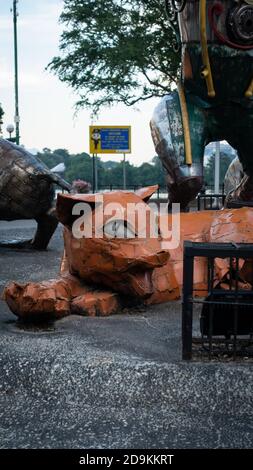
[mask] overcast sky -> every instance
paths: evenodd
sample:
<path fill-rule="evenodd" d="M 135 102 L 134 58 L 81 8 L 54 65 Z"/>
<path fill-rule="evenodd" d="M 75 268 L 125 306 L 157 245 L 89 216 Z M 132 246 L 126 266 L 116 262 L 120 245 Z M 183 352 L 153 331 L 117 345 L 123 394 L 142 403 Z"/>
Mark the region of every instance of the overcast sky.
<path fill-rule="evenodd" d="M 20 113 L 21 120 L 20 125 L 21 143 L 30 148 L 35 148 L 40 150 L 44 147 L 54 148 L 66 148 L 72 153 L 85 151 L 89 152 L 88 130 L 90 123 L 90 113 L 84 110 L 74 117 L 75 94 L 53 75 L 44 69 L 53 57 L 58 53 L 58 49 L 61 27 L 57 22 L 63 6 L 63 0 L 19 0 L 18 7 L 19 12 L 18 27 L 19 75 Z M 111 109 L 104 109 L 101 113 L 99 119 L 92 124 L 109 125 L 132 125 L 132 154 L 127 157 L 132 163 L 137 164 L 151 160 L 155 154 L 153 144 L 150 136 L 149 123 L 153 110 L 158 100 L 153 99 L 138 106 L 140 111 L 135 111 L 124 106 L 116 106 Z M 0 0 L 0 101 L 5 112 L 4 121 L 4 136 L 7 124 L 13 123 L 14 113 L 14 77 L 13 54 L 13 28 L 11 8 L 13 0 Z M 107 155 L 103 159 L 114 159 Z M 121 155 L 113 158 L 120 159 Z"/>

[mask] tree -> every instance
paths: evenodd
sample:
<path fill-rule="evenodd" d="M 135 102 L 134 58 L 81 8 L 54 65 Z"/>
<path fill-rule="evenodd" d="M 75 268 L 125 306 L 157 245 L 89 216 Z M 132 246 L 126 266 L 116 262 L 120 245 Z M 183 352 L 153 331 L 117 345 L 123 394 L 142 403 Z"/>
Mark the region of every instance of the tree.
<path fill-rule="evenodd" d="M 64 9 L 60 19 L 65 28 L 61 36 L 60 45 L 60 55 L 53 58 L 48 67 L 64 82 L 71 86 L 79 95 L 77 107 L 89 107 L 96 113 L 101 106 L 107 106 L 113 103 L 122 102 L 127 105 L 132 105 L 138 101 L 161 96 L 167 93 L 178 74 L 180 55 L 175 49 L 176 39 L 174 32 L 170 27 L 164 11 L 164 0 L 64 0 Z"/>
<path fill-rule="evenodd" d="M 38 154 L 38 158 L 51 169 L 60 163 L 64 163 L 66 168 L 64 178 L 71 184 L 75 180 L 83 180 L 88 184 L 92 185 L 93 179 L 93 163 L 92 158 L 88 153 L 75 154 L 71 154 L 65 149 L 58 149 L 52 150 L 46 147 Z M 136 187 L 158 184 L 162 187 L 166 186 L 164 178 L 165 173 L 159 159 L 156 155 L 150 163 L 144 163 L 139 166 L 135 166 L 126 160 L 126 173 L 127 187 L 131 188 Z M 109 189 L 111 185 L 115 188 L 123 188 L 123 161 L 108 161 L 104 162 L 97 156 L 97 163 L 98 185 L 99 189 Z"/>
<path fill-rule="evenodd" d="M 52 151 L 48 148 L 44 148 L 42 152 L 43 153 L 38 153 L 38 158 L 46 165 L 50 168 L 52 168 L 59 164 L 63 162 L 66 166 L 68 164 L 68 160 L 66 157 L 67 154 L 69 156 L 68 152 L 63 154 L 61 152 L 65 150 L 60 149 Z"/>
<path fill-rule="evenodd" d="M 152 184 L 159 184 L 159 186 L 164 187 L 166 186 L 166 181 L 165 179 L 166 173 L 165 169 L 164 169 L 160 159 L 158 156 L 155 156 L 152 160 L 152 166 L 153 166 L 152 170 L 154 183 Z"/>
<path fill-rule="evenodd" d="M 1 122 L 4 114 L 4 113 L 1 103 L 0 104 L 0 120 Z"/>
<path fill-rule="evenodd" d="M 71 182 L 76 179 L 82 179 L 92 184 L 92 159 L 89 155 L 85 153 L 80 153 L 82 154 L 72 155 L 70 158 L 68 166 L 67 164 L 66 175 L 66 179 L 70 182 Z"/>
<path fill-rule="evenodd" d="M 60 156 L 61 162 L 63 162 L 67 166 L 69 161 L 70 155 L 67 149 L 64 149 L 60 148 L 53 151 L 53 155 L 55 155 L 59 158 Z"/>

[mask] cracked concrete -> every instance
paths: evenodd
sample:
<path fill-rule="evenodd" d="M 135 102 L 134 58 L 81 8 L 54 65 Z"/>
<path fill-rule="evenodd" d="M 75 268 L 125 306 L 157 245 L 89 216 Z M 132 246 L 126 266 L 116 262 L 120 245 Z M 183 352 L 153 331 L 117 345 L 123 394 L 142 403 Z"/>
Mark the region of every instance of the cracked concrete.
<path fill-rule="evenodd" d="M 251 448 L 253 443 L 252 363 L 181 362 L 181 331 L 180 302 L 138 309 L 107 318 L 68 317 L 42 330 L 32 328 L 24 330 L 18 327 L 13 316 L 4 303 L 0 301 L 0 325 L 1 329 L 0 360 L 1 379 L 0 384 L 0 448 L 165 448 L 169 449 L 192 448 Z M 58 229 L 47 252 L 34 253 L 0 250 L 0 278 L 1 288 L 10 280 L 22 281 L 54 278 L 59 269 L 62 247 L 61 233 Z M 11 223 L 0 222 L 1 238 L 32 237 L 34 223 L 20 221 Z"/>

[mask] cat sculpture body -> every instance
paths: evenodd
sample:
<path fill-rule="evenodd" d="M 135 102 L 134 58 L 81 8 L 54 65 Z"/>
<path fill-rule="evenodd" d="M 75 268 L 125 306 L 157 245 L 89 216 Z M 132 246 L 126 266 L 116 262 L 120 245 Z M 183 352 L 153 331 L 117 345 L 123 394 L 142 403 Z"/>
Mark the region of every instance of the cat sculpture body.
<path fill-rule="evenodd" d="M 64 244 L 65 250 L 58 279 L 36 283 L 32 282 L 24 284 L 12 282 L 5 288 L 3 296 L 13 313 L 20 318 L 31 321 L 43 319 L 56 319 L 72 314 L 88 315 L 93 316 L 108 315 L 122 311 L 122 307 L 155 304 L 179 299 L 181 294 L 183 271 L 183 245 L 185 240 L 204 242 L 218 242 L 253 243 L 253 209 L 249 208 L 232 209 L 187 213 L 180 214 L 180 226 L 173 239 L 173 216 L 165 211 L 159 215 L 146 203 L 158 187 L 154 186 L 141 189 L 135 193 L 120 191 L 102 194 L 58 195 L 57 209 L 58 217 L 64 226 Z M 203 295 L 207 280 L 207 268 L 205 258 L 197 260 L 194 271 L 194 286 L 196 294 Z M 252 273 L 246 261 L 240 268 L 240 278 L 246 289 L 252 283 Z M 222 282 L 226 278 L 229 268 L 227 260 L 220 260 L 216 265 L 217 282 Z M 90 208 L 90 214 L 80 215 L 80 204 L 85 204 L 85 208 Z M 77 226 L 80 233 L 76 238 Z"/>

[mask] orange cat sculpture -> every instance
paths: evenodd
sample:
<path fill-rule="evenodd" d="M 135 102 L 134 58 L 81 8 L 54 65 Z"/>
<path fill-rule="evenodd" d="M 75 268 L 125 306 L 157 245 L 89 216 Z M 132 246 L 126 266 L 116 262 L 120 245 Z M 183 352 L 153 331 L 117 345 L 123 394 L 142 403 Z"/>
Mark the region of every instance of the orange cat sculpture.
<path fill-rule="evenodd" d="M 154 304 L 179 299 L 181 294 L 183 263 L 183 244 L 185 240 L 208 242 L 253 242 L 253 209 L 245 208 L 229 210 L 180 213 L 180 231 L 177 244 L 171 242 L 172 214 L 157 215 L 147 203 L 152 194 L 157 190 L 157 186 L 152 186 L 133 193 L 121 191 L 106 193 L 102 195 L 84 194 L 58 196 L 57 207 L 58 218 L 64 226 L 64 241 L 65 251 L 63 256 L 59 278 L 39 283 L 22 284 L 13 282 L 5 288 L 3 296 L 12 312 L 22 319 L 32 320 L 41 319 L 56 319 L 72 314 L 103 316 L 119 312 L 124 305 L 129 307 L 138 304 Z M 196 260 L 194 274 L 194 288 L 202 294 L 206 287 L 206 260 L 200 258 Z M 217 282 L 224 280 L 229 269 L 226 260 L 220 260 L 216 267 Z M 246 288 L 252 279 L 252 274 L 245 263 L 241 267 L 240 277 Z M 90 214 L 80 214 L 80 204 L 90 208 Z"/>

